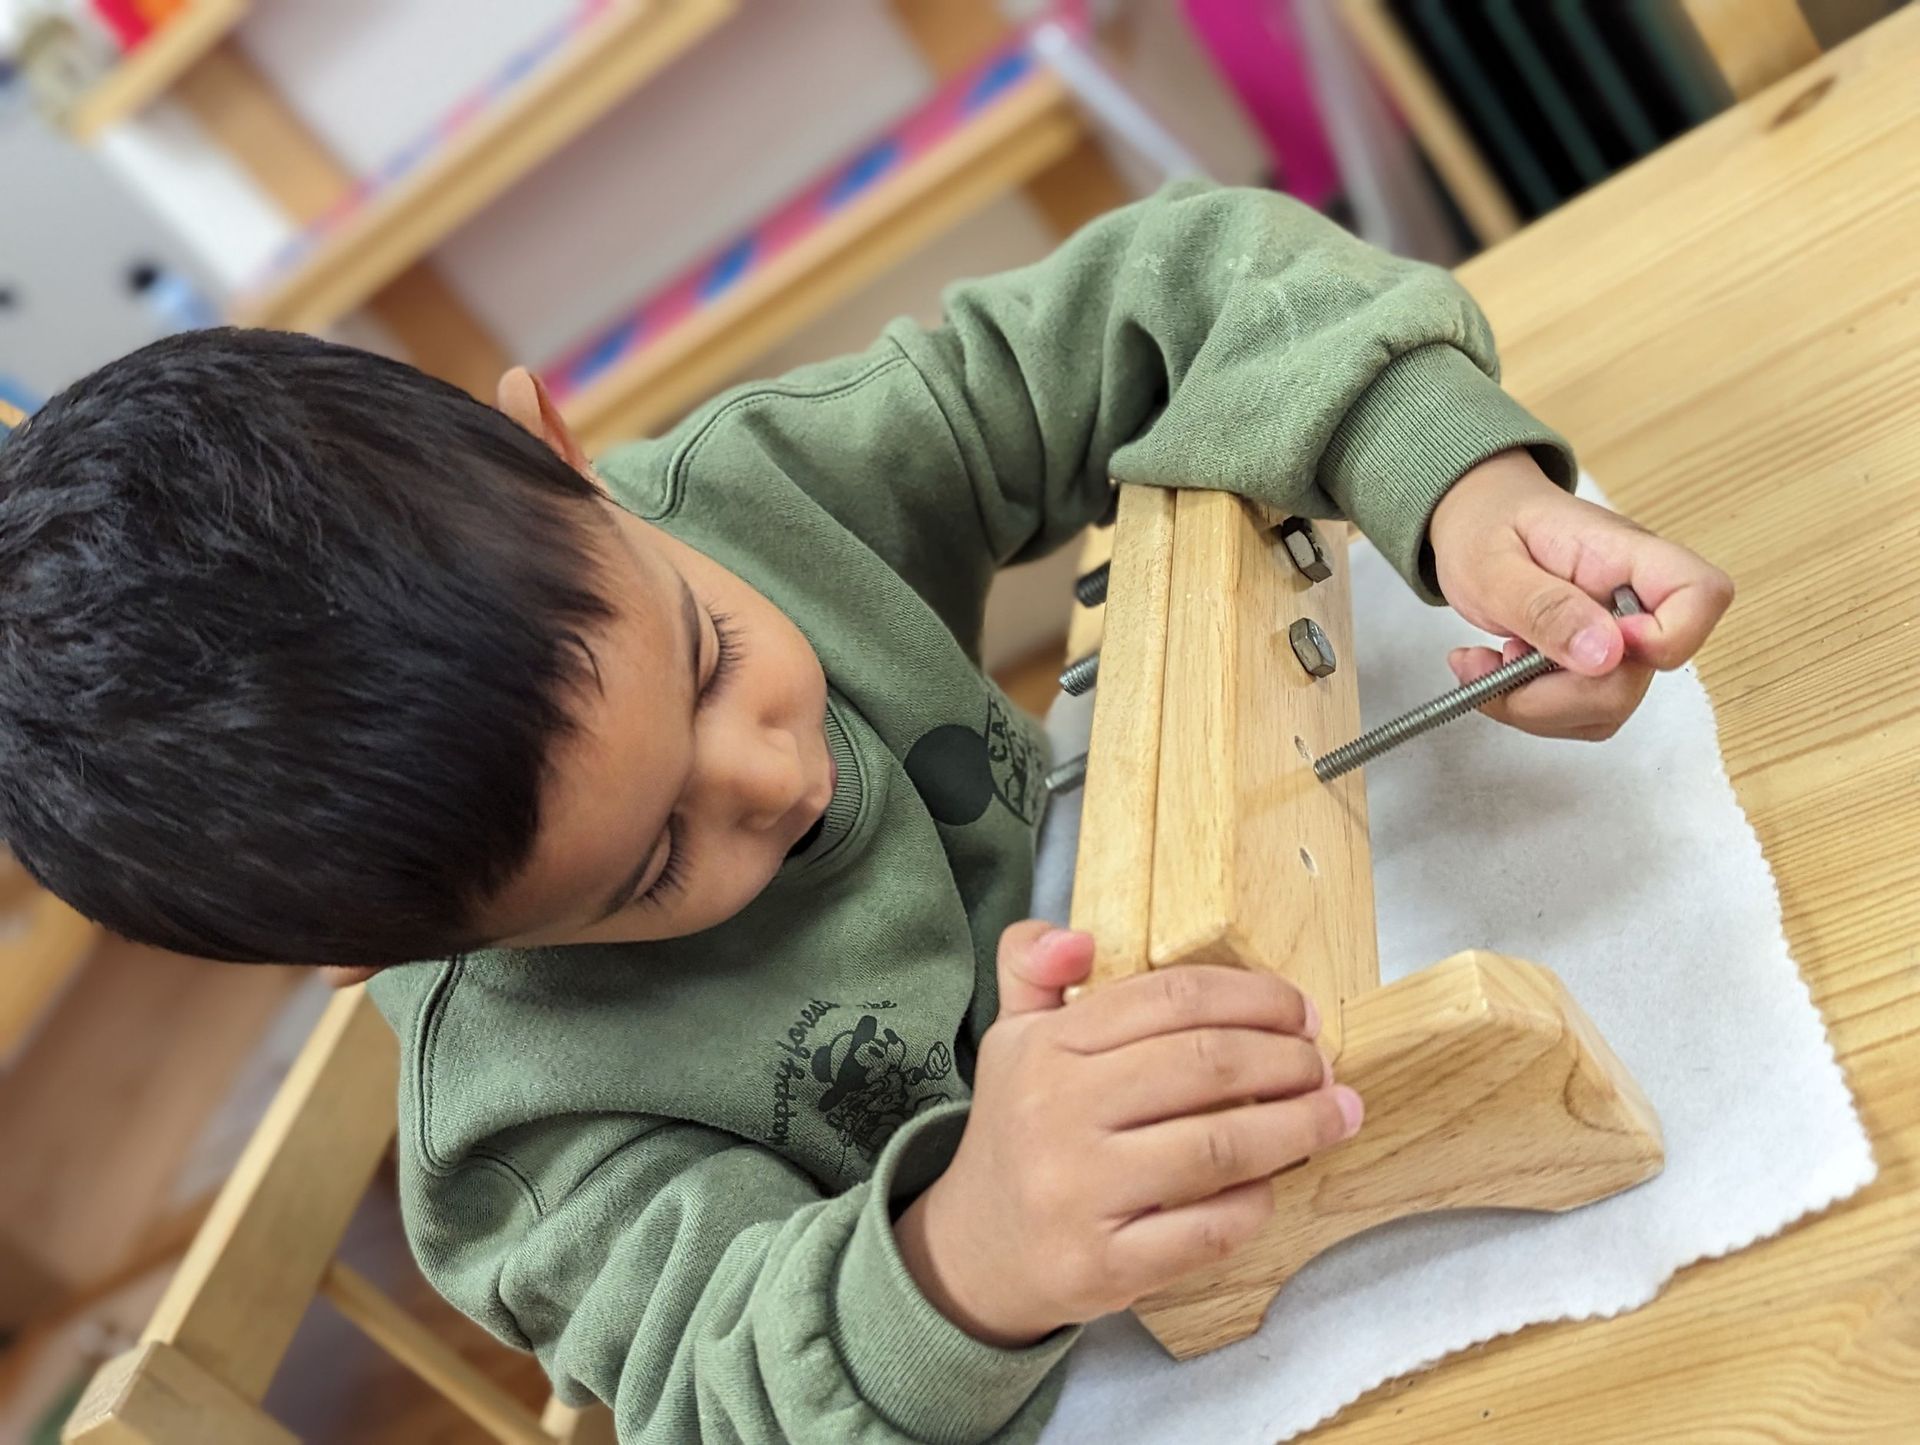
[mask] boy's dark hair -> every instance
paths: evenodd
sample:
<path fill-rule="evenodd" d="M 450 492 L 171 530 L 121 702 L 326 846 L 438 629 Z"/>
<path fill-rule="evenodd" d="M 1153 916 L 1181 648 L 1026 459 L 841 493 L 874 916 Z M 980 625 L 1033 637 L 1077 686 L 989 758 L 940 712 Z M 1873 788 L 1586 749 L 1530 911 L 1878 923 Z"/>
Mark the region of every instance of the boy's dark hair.
<path fill-rule="evenodd" d="M 197 955 L 244 961 L 381 964 L 445 955 L 477 944 L 472 919 L 528 859 L 550 752 L 569 726 L 568 695 L 593 673 L 583 634 L 610 611 L 595 585 L 597 543 L 606 533 L 593 486 L 533 435 L 460 391 L 395 361 L 296 334 L 219 329 L 162 340 L 72 385 L 0 447 L 0 834 L 31 874 L 81 912 L 130 938 Z"/>

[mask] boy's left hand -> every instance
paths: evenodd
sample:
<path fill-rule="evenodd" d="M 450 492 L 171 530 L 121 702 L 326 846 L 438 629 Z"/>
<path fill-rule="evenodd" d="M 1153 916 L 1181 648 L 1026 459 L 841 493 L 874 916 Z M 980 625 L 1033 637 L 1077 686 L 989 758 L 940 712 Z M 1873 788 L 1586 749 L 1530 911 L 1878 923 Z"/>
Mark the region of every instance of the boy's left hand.
<path fill-rule="evenodd" d="M 1655 671 L 1676 669 L 1692 657 L 1725 612 L 1735 593 L 1730 577 L 1695 554 L 1599 507 L 1572 497 L 1553 484 L 1523 449 L 1492 457 L 1462 475 L 1437 506 L 1428 530 L 1441 592 L 1461 615 L 1483 630 L 1511 638 L 1500 653 L 1486 647 L 1455 648 L 1448 661 L 1460 683 L 1472 682 L 1532 646 L 1567 669 L 1536 680 L 1482 707 L 1486 715 L 1535 735 L 1601 740 L 1612 736 L 1639 704 Z M 1617 620 L 1601 600 L 1629 584 L 1649 610 L 1646 614 Z"/>

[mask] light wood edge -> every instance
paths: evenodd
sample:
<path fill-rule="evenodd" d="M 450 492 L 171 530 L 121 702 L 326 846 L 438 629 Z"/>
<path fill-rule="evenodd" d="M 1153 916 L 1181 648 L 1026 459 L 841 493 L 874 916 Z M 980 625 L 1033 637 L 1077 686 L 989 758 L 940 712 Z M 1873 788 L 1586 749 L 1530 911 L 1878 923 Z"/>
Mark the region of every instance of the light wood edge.
<path fill-rule="evenodd" d="M 80 98 L 64 122 L 69 133 L 80 142 L 92 142 L 105 128 L 127 119 L 151 104 L 189 72 L 242 22 L 249 9 L 248 0 L 193 0 L 190 5 L 158 29 Z"/>
<path fill-rule="evenodd" d="M 1383 0 L 1340 0 L 1339 13 L 1409 124 L 1479 240 L 1488 246 L 1518 231 L 1523 223 L 1517 209 Z"/>
<path fill-rule="evenodd" d="M 1487 952 L 1463 953 L 1351 1002 L 1341 1076 L 1367 1101 L 1368 1119 L 1359 1136 L 1274 1179 L 1275 1213 L 1261 1236 L 1219 1265 L 1206 1268 L 1136 1305 L 1136 1313 L 1173 1356 L 1187 1359 L 1257 1331 L 1277 1291 L 1307 1262 L 1337 1242 L 1394 1219 L 1443 1210 L 1484 1207 L 1563 1211 L 1618 1193 L 1658 1174 L 1664 1158 L 1658 1122 L 1643 1093 L 1556 978 L 1539 966 Z"/>
<path fill-rule="evenodd" d="M 425 1325 L 406 1312 L 362 1274 L 336 1259 L 328 1267 L 320 1283 L 320 1293 L 365 1335 L 503 1445 L 552 1445 L 553 1440 L 533 1413 Z"/>
<path fill-rule="evenodd" d="M 550 1398 L 541 1417 L 541 1426 L 557 1445 L 618 1445 L 612 1411 L 597 1403 L 584 1407 L 570 1407 L 556 1398 Z"/>
<path fill-rule="evenodd" d="M 111 1360 L 96 1373 L 64 1427 L 60 1438 L 71 1445 L 300 1445 L 295 1436 L 199 1364 L 171 1345 L 150 1340 Z"/>
<path fill-rule="evenodd" d="M 1820 57 L 1821 48 L 1797 0 L 1681 0 L 1681 5 L 1736 101 L 1746 99 Z"/>
<path fill-rule="evenodd" d="M 1108 601 L 1109 624 L 1101 651 L 1101 678 L 1095 702 L 1070 916 L 1071 925 L 1092 934 L 1097 950 L 1089 987 L 1143 971 L 1148 967 L 1150 889 L 1156 820 L 1162 699 L 1170 597 L 1176 492 L 1152 486 L 1121 487 Z"/>
<path fill-rule="evenodd" d="M 445 152 L 344 223 L 289 275 L 259 296 L 244 298 L 237 311 L 245 323 L 289 329 L 321 330 L 360 304 L 532 169 L 594 123 L 614 105 L 734 13 L 738 0 L 646 0 L 614 6 L 597 27 L 575 38 L 576 55 L 531 79 L 492 115 L 474 125 Z"/>
<path fill-rule="evenodd" d="M 872 189 L 737 285 L 725 297 L 687 319 L 568 401 L 563 409 L 590 451 L 657 428 L 735 377 L 750 361 L 924 243 L 1070 154 L 1082 135 L 1082 122 L 1059 81 L 1040 71 L 968 126 Z"/>
<path fill-rule="evenodd" d="M 149 1323 L 144 1339 L 174 1345 L 246 1398 L 258 1399 L 266 1388 L 393 1133 L 397 1072 L 396 1042 L 362 986 L 343 991 L 328 1006 L 221 1190 Z"/>
<path fill-rule="evenodd" d="M 1373 883 L 1364 780 L 1357 774 L 1326 784 L 1314 777 L 1310 760 L 1356 735 L 1360 722 L 1347 543 L 1343 528 L 1315 526 L 1331 576 L 1311 582 L 1293 566 L 1275 530 L 1288 516 L 1221 491 L 1194 489 L 1180 492 L 1173 545 L 1172 606 L 1167 638 L 1152 879 L 1150 963 L 1156 968 L 1201 963 L 1278 971 L 1317 1003 L 1322 1021 L 1321 1046 L 1333 1059 L 1340 1057 L 1344 1002 L 1379 986 Z M 1299 618 L 1319 624 L 1338 662 L 1330 676 L 1310 678 L 1293 655 L 1287 630 Z"/>
<path fill-rule="evenodd" d="M 5 401 L 0 401 L 0 426 L 9 430 L 20 425 L 28 418 L 16 408 Z"/>
<path fill-rule="evenodd" d="M 1153 897 L 1148 955 L 1151 965 L 1238 963 L 1243 941 L 1238 934 L 1234 866 L 1239 813 L 1231 803 L 1235 778 L 1233 759 L 1239 727 L 1263 722 L 1240 716 L 1238 636 L 1243 607 L 1238 498 L 1229 493 L 1194 489 L 1177 491 L 1170 561 L 1171 577 L 1157 751 L 1158 776 L 1152 865 L 1145 879 Z"/>

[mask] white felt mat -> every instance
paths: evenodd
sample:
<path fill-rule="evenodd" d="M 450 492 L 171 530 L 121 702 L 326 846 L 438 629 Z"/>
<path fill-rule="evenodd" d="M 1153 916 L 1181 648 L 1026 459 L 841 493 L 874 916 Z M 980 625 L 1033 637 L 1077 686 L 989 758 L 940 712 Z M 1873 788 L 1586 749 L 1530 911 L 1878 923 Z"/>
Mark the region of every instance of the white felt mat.
<path fill-rule="evenodd" d="M 1876 1172 L 1871 1149 L 1808 992 L 1785 946 L 1774 879 L 1724 773 L 1707 693 L 1691 670 L 1659 676 L 1636 717 L 1607 745 L 1542 742 L 1471 715 L 1368 766 L 1383 979 L 1391 981 L 1467 947 L 1485 947 L 1546 964 L 1557 972 L 1643 1086 L 1664 1123 L 1666 1172 L 1641 1188 L 1565 1216 L 1486 1212 L 1400 1221 L 1327 1252 L 1289 1283 L 1255 1338 L 1178 1365 L 1127 1315 L 1096 1322 L 1075 1352 L 1047 1444 L 1176 1439 L 1266 1445 L 1308 1429 L 1380 1383 L 1534 1322 L 1610 1315 L 1647 1303 L 1682 1265 L 1742 1248 L 1861 1189 Z M 1422 606 L 1369 546 L 1352 558 L 1363 715 L 1371 726 L 1453 685 L 1444 656 L 1476 635 L 1455 613 Z M 1049 814 L 1036 883 L 1036 914 L 1060 921 L 1067 917 L 1078 799 Z M 1059 758 L 1084 750 L 1091 708 L 1064 698 L 1049 723 Z"/>

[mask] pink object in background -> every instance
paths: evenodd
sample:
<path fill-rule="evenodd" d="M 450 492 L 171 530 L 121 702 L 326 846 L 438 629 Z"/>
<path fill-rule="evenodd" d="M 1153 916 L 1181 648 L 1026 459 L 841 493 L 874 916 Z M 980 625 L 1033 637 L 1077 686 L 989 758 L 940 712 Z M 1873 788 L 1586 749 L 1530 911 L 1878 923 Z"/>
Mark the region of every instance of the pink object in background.
<path fill-rule="evenodd" d="M 1277 186 L 1316 208 L 1323 207 L 1342 189 L 1339 171 L 1315 102 L 1307 58 L 1295 27 L 1290 0 L 1181 0 L 1186 21 L 1231 86 L 1275 161 Z"/>

